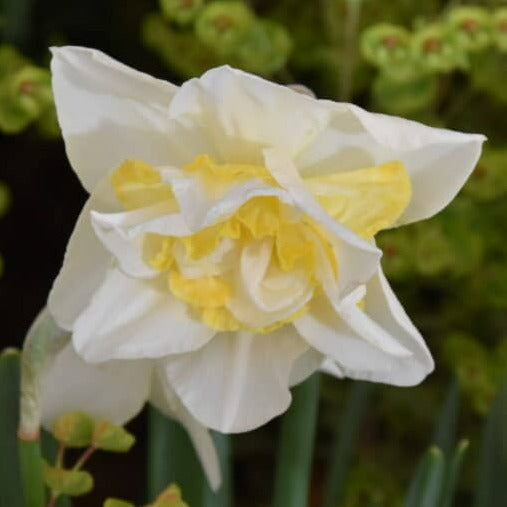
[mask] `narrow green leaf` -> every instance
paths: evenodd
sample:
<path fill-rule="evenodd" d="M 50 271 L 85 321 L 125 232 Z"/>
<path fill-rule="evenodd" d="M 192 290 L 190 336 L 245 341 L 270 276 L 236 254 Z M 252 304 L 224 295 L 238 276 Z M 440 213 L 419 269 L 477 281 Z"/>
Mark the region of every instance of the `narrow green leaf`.
<path fill-rule="evenodd" d="M 112 452 L 128 452 L 135 443 L 135 437 L 122 427 L 113 424 L 107 421 L 100 421 L 95 424 L 92 439 L 92 443 L 95 448 Z"/>
<path fill-rule="evenodd" d="M 483 432 L 481 455 L 479 460 L 477 473 L 478 481 L 474 507 L 504 507 L 507 495 L 507 384 L 506 378 L 493 404 Z"/>
<path fill-rule="evenodd" d="M 213 437 L 219 458 L 222 477 L 222 483 L 219 490 L 216 493 L 212 491 L 207 482 L 204 484 L 203 501 L 203 507 L 232 507 L 233 503 L 232 498 L 232 480 L 231 457 L 231 439 L 230 435 L 213 432 Z"/>
<path fill-rule="evenodd" d="M 282 418 L 275 479 L 275 485 L 273 507 L 307 507 L 314 442 L 314 438 L 318 408 L 320 379 L 319 373 L 314 375 L 293 389 L 293 397 L 291 406 Z"/>
<path fill-rule="evenodd" d="M 440 507 L 452 507 L 455 492 L 458 481 L 462 463 L 470 442 L 466 440 L 461 440 L 458 444 L 447 469 L 440 502 Z"/>
<path fill-rule="evenodd" d="M 23 440 L 19 439 L 19 457 L 25 505 L 32 507 L 44 507 L 45 503 L 45 494 L 44 485 L 42 477 L 42 461 L 40 444 L 40 440 Z"/>
<path fill-rule="evenodd" d="M 459 385 L 457 379 L 453 379 L 449 385 L 445 401 L 439 416 L 433 439 L 433 444 L 441 450 L 446 458 L 450 458 L 455 446 L 457 421 L 458 419 L 460 395 Z"/>
<path fill-rule="evenodd" d="M 442 489 L 445 472 L 445 459 L 441 450 L 436 447 L 430 447 L 423 457 L 417 468 L 416 472 L 412 480 L 405 502 L 405 507 L 433 507 L 437 506 L 440 498 Z"/>
<path fill-rule="evenodd" d="M 147 501 L 152 501 L 172 482 L 177 483 L 181 488 L 188 504 L 193 507 L 202 507 L 205 480 L 202 468 L 187 433 L 179 423 L 166 417 L 155 408 L 150 405 L 148 417 L 148 436 Z"/>
<path fill-rule="evenodd" d="M 344 488 L 346 472 L 356 443 L 361 422 L 367 407 L 369 396 L 373 388 L 372 384 L 368 382 L 360 382 L 356 381 L 351 385 L 345 405 L 344 411 L 339 425 L 337 425 L 330 456 L 331 460 L 326 481 L 324 493 L 324 507 L 335 507 L 340 504 Z"/>
<path fill-rule="evenodd" d="M 22 507 L 22 499 L 21 478 L 19 472 L 18 447 L 16 435 L 19 415 L 19 393 L 20 371 L 20 352 L 15 349 L 5 349 L 0 356 L 0 505 L 12 507 Z"/>

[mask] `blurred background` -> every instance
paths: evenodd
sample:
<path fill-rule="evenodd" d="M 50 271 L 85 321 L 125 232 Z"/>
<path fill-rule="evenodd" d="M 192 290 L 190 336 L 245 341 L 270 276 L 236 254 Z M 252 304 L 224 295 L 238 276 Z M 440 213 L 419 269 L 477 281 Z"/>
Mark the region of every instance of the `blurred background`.
<path fill-rule="evenodd" d="M 489 139 L 480 163 L 462 192 L 449 208 L 432 220 L 380 234 L 379 243 L 384 251 L 383 266 L 405 308 L 428 342 L 436 361 L 436 371 L 423 385 L 410 389 L 323 379 L 310 505 L 339 506 L 400 506 L 422 453 L 434 442 L 450 457 L 457 441 L 466 438 L 470 443 L 460 476 L 455 505 L 507 506 L 507 401 L 501 402 L 507 361 L 507 1 L 323 0 L 160 0 L 0 0 L 0 308 L 1 322 L 0 347 L 21 346 L 26 330 L 44 302 L 62 261 L 65 246 L 86 195 L 67 162 L 54 111 L 48 67 L 50 45 L 74 44 L 95 47 L 142 71 L 179 83 L 224 62 L 282 83 L 303 83 L 322 98 L 354 102 L 371 110 L 412 118 L 431 125 L 487 134 Z M 269 505 L 279 425 L 275 420 L 262 429 L 232 439 L 235 506 L 254 507 Z M 76 506 L 99 506 L 105 497 L 113 495 L 140 502 L 145 500 L 146 414 L 142 414 L 128 427 L 139 437 L 135 448 L 125 456 L 101 454 L 89 461 L 97 483 L 93 493 L 73 501 Z M 192 507 L 200 506 L 191 482 L 181 486 Z M 328 481 L 330 462 L 339 469 L 343 481 Z"/>

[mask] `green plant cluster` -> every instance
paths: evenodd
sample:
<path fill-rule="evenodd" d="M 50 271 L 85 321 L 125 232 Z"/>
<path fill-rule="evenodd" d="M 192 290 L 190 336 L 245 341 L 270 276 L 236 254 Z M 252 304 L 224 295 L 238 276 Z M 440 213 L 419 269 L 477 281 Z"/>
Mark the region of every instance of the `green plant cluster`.
<path fill-rule="evenodd" d="M 281 24 L 273 20 L 257 16 L 246 3 L 239 1 L 217 0 L 205 2 L 204 0 L 160 0 L 160 12 L 148 15 L 143 24 L 143 40 L 146 46 L 156 51 L 167 64 L 185 78 L 199 75 L 209 68 L 223 64 L 228 64 L 264 76 L 270 76 L 284 69 L 292 49 L 292 41 L 288 30 Z"/>
<path fill-rule="evenodd" d="M 49 70 L 34 65 L 11 45 L 0 45 L 0 132 L 6 134 L 17 134 L 34 124 L 41 134 L 47 137 L 59 137 L 59 129 L 56 117 L 51 86 L 51 78 Z"/>

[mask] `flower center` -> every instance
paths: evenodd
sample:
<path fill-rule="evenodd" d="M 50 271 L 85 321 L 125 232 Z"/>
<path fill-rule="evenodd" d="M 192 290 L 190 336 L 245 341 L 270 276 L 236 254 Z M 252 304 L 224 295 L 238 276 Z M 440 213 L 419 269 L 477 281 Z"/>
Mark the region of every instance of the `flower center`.
<path fill-rule="evenodd" d="M 181 237 L 147 233 L 143 242 L 143 257 L 145 262 L 166 277 L 169 290 L 209 327 L 222 331 L 245 329 L 260 332 L 267 332 L 294 320 L 307 310 L 309 302 L 322 287 L 323 270 L 336 280 L 339 270 L 337 253 L 330 235 L 322 226 L 299 210 L 274 196 L 257 196 L 246 201 L 232 213 L 193 234 Z M 307 187 L 329 213 L 363 237 L 370 238 L 379 230 L 392 224 L 405 208 L 410 198 L 410 181 L 403 165 L 394 162 L 383 166 L 305 179 Z M 112 187 L 125 209 L 132 210 L 170 201 L 176 213 L 180 212 L 171 186 L 163 181 L 160 171 L 143 162 L 130 160 L 120 165 L 112 175 Z M 211 196 L 223 196 L 231 186 L 256 178 L 273 187 L 278 186 L 266 167 L 257 165 L 239 164 L 217 164 L 208 155 L 201 155 L 182 168 L 182 175 L 196 178 Z"/>

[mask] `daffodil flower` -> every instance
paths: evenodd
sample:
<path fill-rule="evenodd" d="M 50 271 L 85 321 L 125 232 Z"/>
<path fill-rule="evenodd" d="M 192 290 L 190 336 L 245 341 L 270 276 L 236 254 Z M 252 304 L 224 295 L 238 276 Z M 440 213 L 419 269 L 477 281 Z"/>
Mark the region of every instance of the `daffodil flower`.
<path fill-rule="evenodd" d="M 53 49 L 52 69 L 54 94 L 69 161 L 90 195 L 67 247 L 64 263 L 49 297 L 49 309 L 60 326 L 72 333 L 72 343 L 54 366 L 54 381 L 46 394 L 57 411 L 66 399 L 83 409 L 108 411 L 122 421 L 132 417 L 149 397 L 156 376 L 158 388 L 157 404 L 163 408 L 167 392 L 197 424 L 227 433 L 252 430 L 285 411 L 291 402 L 290 388 L 321 367 L 335 375 L 405 386 L 417 384 L 433 369 L 433 361 L 424 341 L 397 300 L 380 268 L 381 251 L 375 246 L 374 235 L 381 230 L 430 217 L 447 205 L 461 188 L 479 158 L 483 137 L 427 127 L 407 120 L 369 113 L 353 105 L 319 100 L 229 67 L 215 68 L 179 87 L 133 70 L 94 50 L 69 47 Z"/>

